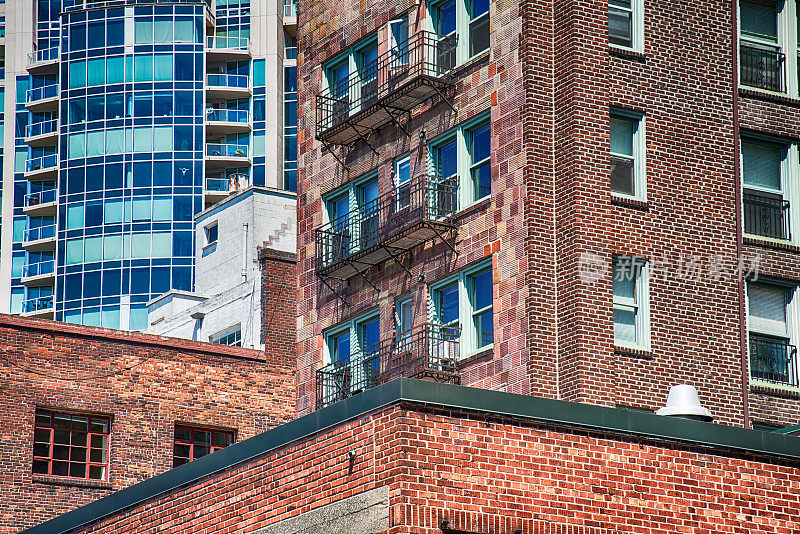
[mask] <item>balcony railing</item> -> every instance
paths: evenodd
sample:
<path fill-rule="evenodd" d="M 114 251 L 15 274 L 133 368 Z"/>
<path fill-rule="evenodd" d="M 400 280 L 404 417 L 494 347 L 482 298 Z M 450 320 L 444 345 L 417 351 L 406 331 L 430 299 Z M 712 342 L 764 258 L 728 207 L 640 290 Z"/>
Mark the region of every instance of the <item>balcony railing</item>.
<path fill-rule="evenodd" d="M 65 11 L 72 11 L 85 9 L 102 8 L 106 8 L 139 4 L 145 4 L 149 5 L 158 4 L 206 4 L 207 8 L 213 11 L 213 5 L 211 0 L 114 0 L 64 0 L 61 8 Z"/>
<path fill-rule="evenodd" d="M 752 379 L 783 385 L 795 387 L 800 386 L 798 375 L 797 349 L 787 341 L 763 336 L 751 335 L 749 340 L 750 348 L 750 371 Z"/>
<path fill-rule="evenodd" d="M 458 36 L 439 37 L 431 32 L 420 32 L 351 74 L 346 79 L 338 80 L 317 96 L 317 139 L 336 144 L 349 144 L 390 122 L 396 122 L 401 116 L 432 96 L 445 96 L 445 91 L 453 86 L 447 75 L 455 67 L 455 52 Z"/>
<path fill-rule="evenodd" d="M 744 219 L 744 229 L 747 234 L 787 240 L 791 240 L 789 202 L 776 195 L 760 194 L 746 191 L 743 195 Z"/>
<path fill-rule="evenodd" d="M 56 233 L 56 225 L 54 224 L 26 229 L 23 237 L 23 241 L 26 242 L 38 241 L 38 240 L 54 238 Z"/>
<path fill-rule="evenodd" d="M 222 109 L 212 108 L 207 110 L 206 115 L 206 120 L 210 122 L 229 122 L 246 124 L 250 122 L 250 114 L 248 110 Z"/>
<path fill-rule="evenodd" d="M 248 157 L 249 145 L 227 144 L 206 144 L 206 152 L 207 156 L 216 157 L 232 157 L 245 159 Z"/>
<path fill-rule="evenodd" d="M 284 17 L 297 17 L 297 0 L 284 0 Z"/>
<path fill-rule="evenodd" d="M 742 44 L 740 50 L 740 76 L 741 84 L 768 90 L 783 92 L 785 89 L 784 81 L 785 55 L 778 50 L 754 47 Z"/>
<path fill-rule="evenodd" d="M 25 198 L 25 207 L 31 207 L 51 202 L 55 202 L 56 198 L 57 190 L 55 189 L 50 189 L 42 191 L 28 194 Z"/>
<path fill-rule="evenodd" d="M 26 161 L 26 172 L 33 172 L 58 166 L 58 158 L 57 154 L 49 154 L 39 157 L 30 159 Z"/>
<path fill-rule="evenodd" d="M 318 274 L 335 278 L 347 279 L 383 262 L 394 258 L 398 252 L 408 250 L 436 237 L 442 237 L 444 232 L 453 227 L 451 219 L 456 210 L 458 186 L 455 180 L 423 175 L 415 178 L 391 192 L 318 228 L 315 235 L 316 265 Z"/>
<path fill-rule="evenodd" d="M 39 262 L 31 264 L 27 264 L 23 266 L 22 278 L 51 274 L 54 272 L 54 260 L 47 260 L 45 261 Z"/>
<path fill-rule="evenodd" d="M 58 84 L 52 84 L 46 86 L 30 89 L 26 92 L 26 103 L 31 103 L 42 100 L 55 97 L 58 95 Z"/>
<path fill-rule="evenodd" d="M 207 48 L 214 50 L 234 50 L 247 51 L 250 46 L 250 39 L 243 37 L 212 36 L 207 38 Z"/>
<path fill-rule="evenodd" d="M 246 189 L 250 186 L 250 180 L 247 174 L 238 173 L 236 174 L 230 174 L 226 177 L 222 178 L 206 178 L 206 193 L 224 193 L 242 191 Z"/>
<path fill-rule="evenodd" d="M 251 87 L 250 82 L 250 77 L 246 75 L 228 74 L 207 74 L 207 85 L 210 87 L 219 87 L 239 89 L 247 89 Z"/>
<path fill-rule="evenodd" d="M 39 311 L 49 310 L 53 308 L 53 295 L 49 296 L 43 296 L 31 299 L 25 300 L 23 303 L 22 312 L 27 313 Z"/>
<path fill-rule="evenodd" d="M 59 58 L 59 51 L 58 47 L 53 47 L 45 49 L 36 51 L 28 54 L 28 65 L 31 66 L 39 63 L 56 60 Z"/>
<path fill-rule="evenodd" d="M 58 126 L 58 121 L 54 119 L 26 125 L 26 137 L 36 137 L 38 136 L 57 132 Z"/>
<path fill-rule="evenodd" d="M 431 324 L 424 324 L 377 343 L 361 352 L 351 354 L 346 360 L 335 362 L 325 366 L 316 372 L 316 408 L 321 408 L 399 377 L 416 378 L 426 378 L 444 382 L 461 383 L 457 365 L 459 354 L 460 329 Z"/>

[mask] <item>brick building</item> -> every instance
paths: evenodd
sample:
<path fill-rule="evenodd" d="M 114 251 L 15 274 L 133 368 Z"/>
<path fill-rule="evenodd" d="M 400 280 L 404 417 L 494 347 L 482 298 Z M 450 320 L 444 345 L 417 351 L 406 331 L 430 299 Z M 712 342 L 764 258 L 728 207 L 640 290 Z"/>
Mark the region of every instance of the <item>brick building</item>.
<path fill-rule="evenodd" d="M 299 16 L 298 337 L 298 410 L 301 415 L 393 377 L 427 375 L 471 386 L 566 400 L 653 410 L 673 383 L 694 383 L 719 422 L 743 427 L 796 425 L 800 411 L 797 348 L 800 337 L 796 291 L 800 278 L 800 222 L 797 141 L 800 136 L 795 17 L 789 3 L 708 1 L 646 4 L 640 0 L 515 2 L 374 0 L 369 2 L 307 2 Z"/>
<path fill-rule="evenodd" d="M 643 413 L 628 410 L 399 378 L 159 476 L 29 530 L 25 534 L 184 532 L 267 534 L 313 532 L 328 534 L 352 533 L 425 534 L 490 533 L 609 534 L 615 532 L 737 531 L 759 533 L 796 532 L 800 527 L 796 504 L 800 494 L 800 455 L 796 437 Z"/>
<path fill-rule="evenodd" d="M 236 442 L 242 441 L 292 419 L 295 413 L 293 350 L 287 355 L 275 350 L 268 353 L 236 347 L 0 315 L 0 503 L 0 533 L 11 533 L 29 527 Z M 268 344 L 278 347 L 292 332 L 268 333 Z"/>

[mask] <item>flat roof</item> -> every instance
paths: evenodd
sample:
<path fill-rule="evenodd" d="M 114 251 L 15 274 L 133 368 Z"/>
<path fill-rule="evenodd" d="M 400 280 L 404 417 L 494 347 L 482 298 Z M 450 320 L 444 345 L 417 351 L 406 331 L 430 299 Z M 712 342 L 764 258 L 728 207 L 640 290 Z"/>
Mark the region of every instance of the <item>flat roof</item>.
<path fill-rule="evenodd" d="M 253 437 L 129 487 L 24 531 L 28 534 L 55 534 L 64 533 L 121 511 L 153 498 L 320 432 L 324 430 L 389 405 L 403 403 L 490 414 L 584 429 L 646 437 L 800 461 L 800 441 L 793 436 L 658 415 L 625 409 L 586 404 L 403 378 L 398 378 Z"/>

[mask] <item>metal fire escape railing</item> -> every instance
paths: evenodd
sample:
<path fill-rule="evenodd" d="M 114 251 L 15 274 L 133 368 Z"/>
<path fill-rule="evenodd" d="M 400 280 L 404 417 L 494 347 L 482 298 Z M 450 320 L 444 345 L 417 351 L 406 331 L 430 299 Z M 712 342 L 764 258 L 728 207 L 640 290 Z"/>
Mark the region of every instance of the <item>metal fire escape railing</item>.
<path fill-rule="evenodd" d="M 457 365 L 460 347 L 460 329 L 433 324 L 423 324 L 379 342 L 359 352 L 351 354 L 346 359 L 326 365 L 316 372 L 316 408 L 321 408 L 399 377 L 431 379 L 442 382 L 460 383 L 460 377 Z"/>
<path fill-rule="evenodd" d="M 316 271 L 319 276 L 345 280 L 363 273 L 370 268 L 390 260 L 431 239 L 439 238 L 452 248 L 444 235 L 454 227 L 451 220 L 456 210 L 458 188 L 455 178 L 446 179 L 425 175 L 420 175 L 390 192 L 318 228 L 315 235 Z"/>
<path fill-rule="evenodd" d="M 368 134 L 391 122 L 403 129 L 400 119 L 409 115 L 412 109 L 430 97 L 439 96 L 452 106 L 446 98 L 447 91 L 454 86 L 448 75 L 454 67 L 457 36 L 440 37 L 430 32 L 419 32 L 344 78 L 336 81 L 316 97 L 317 112 L 316 137 L 323 142 L 338 145 L 348 145 L 360 140 L 365 141 Z"/>
<path fill-rule="evenodd" d="M 752 334 L 749 339 L 750 351 L 750 373 L 752 378 L 758 380 L 786 386 L 796 387 L 800 386 L 800 375 L 798 371 L 797 348 L 785 340 L 756 335 Z"/>
<path fill-rule="evenodd" d="M 781 92 L 785 90 L 785 78 L 784 74 L 785 64 L 785 54 L 777 50 L 750 46 L 742 44 L 740 50 L 740 80 L 743 85 Z"/>
<path fill-rule="evenodd" d="M 777 195 L 759 194 L 751 192 L 744 192 L 743 197 L 744 225 L 747 234 L 787 240 L 791 240 L 790 221 L 790 203 Z"/>

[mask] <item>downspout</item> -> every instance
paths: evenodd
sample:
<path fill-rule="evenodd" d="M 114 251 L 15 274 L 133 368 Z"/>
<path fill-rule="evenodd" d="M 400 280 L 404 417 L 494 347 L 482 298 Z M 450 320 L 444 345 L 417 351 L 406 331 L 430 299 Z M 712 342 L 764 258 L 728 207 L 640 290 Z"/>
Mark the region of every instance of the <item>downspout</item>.
<path fill-rule="evenodd" d="M 242 229 L 243 234 L 242 245 L 242 267 L 241 272 L 242 282 L 247 282 L 247 254 L 248 246 L 247 248 L 248 234 L 248 224 L 243 222 Z"/>
<path fill-rule="evenodd" d="M 740 142 L 739 119 L 738 70 L 739 65 L 738 32 L 738 0 L 731 0 L 731 20 L 733 32 L 731 43 L 732 77 L 733 93 L 733 130 L 734 152 L 734 175 L 733 179 L 735 195 L 736 239 L 737 264 L 741 265 L 743 252 L 742 195 L 740 180 Z M 742 398 L 743 424 L 744 428 L 750 428 L 749 413 L 749 370 L 747 348 L 747 340 L 745 294 L 744 270 L 739 268 L 737 274 L 737 284 L 739 303 L 739 328 L 740 358 L 742 385 Z"/>

